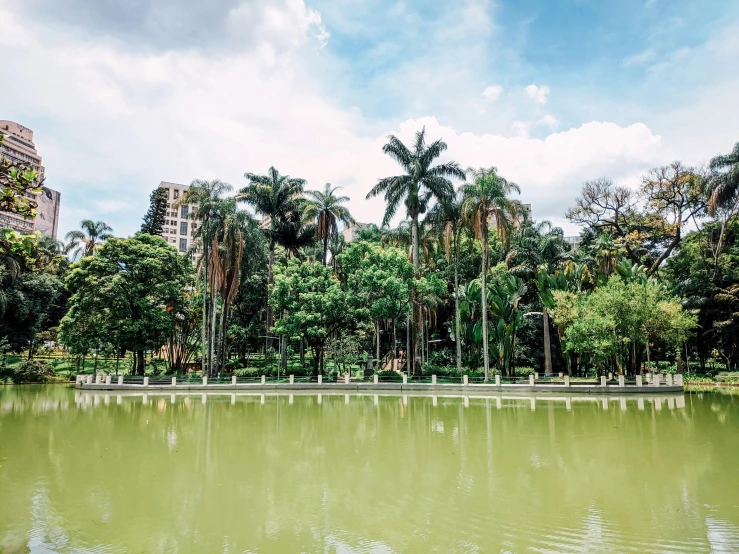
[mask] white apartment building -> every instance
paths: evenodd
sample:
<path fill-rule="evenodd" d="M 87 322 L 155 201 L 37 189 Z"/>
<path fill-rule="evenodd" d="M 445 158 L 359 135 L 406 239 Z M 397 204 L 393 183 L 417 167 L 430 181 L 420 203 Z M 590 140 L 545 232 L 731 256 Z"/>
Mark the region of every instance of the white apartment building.
<path fill-rule="evenodd" d="M 185 254 L 193 245 L 195 233 L 200 224 L 198 220 L 191 218 L 195 210 L 195 205 L 189 204 L 175 205 L 180 198 L 189 190 L 190 186 L 162 181 L 158 187 L 164 189 L 168 192 L 167 208 L 162 235 L 169 243 L 177 248 L 181 253 Z"/>

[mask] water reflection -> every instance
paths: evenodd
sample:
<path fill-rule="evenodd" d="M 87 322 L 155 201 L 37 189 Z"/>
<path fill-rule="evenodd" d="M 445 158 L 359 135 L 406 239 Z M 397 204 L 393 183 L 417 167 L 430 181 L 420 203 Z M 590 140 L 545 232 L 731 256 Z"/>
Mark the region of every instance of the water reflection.
<path fill-rule="evenodd" d="M 739 397 L 717 395 L 612 397 L 553 396 L 495 396 L 357 394 L 183 393 L 159 392 L 114 394 L 49 387 L 0 388 L 0 552 L 148 552 L 325 551 L 329 552 L 496 551 L 739 552 L 739 482 L 730 477 L 739 449 Z"/>

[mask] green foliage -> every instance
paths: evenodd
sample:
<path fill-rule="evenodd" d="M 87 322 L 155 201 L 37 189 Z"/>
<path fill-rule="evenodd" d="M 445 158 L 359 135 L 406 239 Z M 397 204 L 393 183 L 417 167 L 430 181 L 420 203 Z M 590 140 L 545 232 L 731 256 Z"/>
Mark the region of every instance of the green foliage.
<path fill-rule="evenodd" d="M 24 360 L 10 372 L 10 377 L 13 382 L 17 384 L 30 383 L 43 383 L 54 379 L 56 375 L 51 365 L 44 361 L 38 360 Z"/>
<path fill-rule="evenodd" d="M 347 294 L 329 268 L 317 262 L 304 262 L 292 258 L 286 267 L 279 267 L 275 276 L 275 283 L 269 300 L 276 314 L 282 314 L 275 324 L 274 331 L 278 334 L 283 334 L 295 339 L 302 337 L 313 351 L 314 373 L 322 371 L 324 354 L 327 341 L 332 334 L 340 328 L 345 332 L 354 324 L 357 317 L 361 318 L 362 313 L 357 313 L 349 304 Z"/>
<path fill-rule="evenodd" d="M 572 306 L 572 295 L 558 294 L 558 301 L 564 304 L 555 308 L 555 322 L 566 320 L 565 350 L 588 358 L 603 368 L 609 359 L 614 359 L 620 371 L 629 363 L 634 370 L 644 348 L 649 344 L 658 344 L 677 351 L 689 336 L 695 326 L 696 318 L 682 310 L 680 303 L 652 279 L 626 281 L 619 277 L 612 277 L 605 285 L 598 288 L 590 294 L 579 296 Z"/>
<path fill-rule="evenodd" d="M 156 350 L 163 346 L 172 332 L 176 320 L 186 307 L 187 291 L 192 285 L 193 270 L 189 260 L 182 256 L 161 237 L 139 233 L 135 237 L 127 239 L 110 239 L 100 248 L 96 256 L 84 258 L 73 266 L 67 280 L 71 293 L 69 313 L 61 320 L 60 338 L 73 352 L 84 353 L 108 344 L 124 351 L 130 350 L 138 354 L 134 372 L 143 373 L 143 353 L 147 350 Z"/>
<path fill-rule="evenodd" d="M 161 235 L 167 211 L 167 206 L 168 194 L 165 188 L 158 187 L 150 194 L 150 205 L 148 210 L 143 219 L 140 232 L 153 235 Z"/>
<path fill-rule="evenodd" d="M 30 166 L 12 161 L 3 155 L 0 159 L 0 211 L 11 212 L 30 219 L 36 217 L 36 210 L 37 204 L 32 195 L 41 193 L 40 183 L 37 175 Z M 3 145 L 3 135 L 0 133 L 0 145 Z"/>

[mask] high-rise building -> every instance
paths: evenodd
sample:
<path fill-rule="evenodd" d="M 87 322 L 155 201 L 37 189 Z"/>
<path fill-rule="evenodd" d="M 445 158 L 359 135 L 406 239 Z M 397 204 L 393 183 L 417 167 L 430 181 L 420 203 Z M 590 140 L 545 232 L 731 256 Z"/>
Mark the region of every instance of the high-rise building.
<path fill-rule="evenodd" d="M 371 228 L 373 224 L 369 223 L 364 223 L 356 222 L 352 224 L 346 225 L 342 233 L 343 236 L 346 243 L 349 243 L 356 239 L 358 239 L 361 231 L 372 229 Z"/>
<path fill-rule="evenodd" d="M 33 139 L 33 131 L 17 123 L 5 120 L 0 120 L 0 133 L 3 137 L 3 143 L 0 147 L 0 157 L 31 167 L 38 174 L 38 182 L 42 184 L 42 193 L 37 195 L 31 195 L 37 204 L 37 217 L 33 220 L 25 218 L 13 213 L 0 211 L 0 228 L 12 228 L 18 231 L 29 233 L 37 230 L 56 239 L 58 226 L 60 199 L 60 193 L 43 185 L 45 169 L 42 163 L 42 159 L 38 154 Z"/>
<path fill-rule="evenodd" d="M 181 253 L 185 254 L 193 245 L 195 233 L 200 224 L 199 220 L 191 218 L 196 206 L 190 204 L 186 204 L 178 205 L 178 200 L 189 190 L 190 186 L 162 181 L 158 187 L 167 190 L 167 208 L 162 235 L 167 241 L 178 249 Z"/>

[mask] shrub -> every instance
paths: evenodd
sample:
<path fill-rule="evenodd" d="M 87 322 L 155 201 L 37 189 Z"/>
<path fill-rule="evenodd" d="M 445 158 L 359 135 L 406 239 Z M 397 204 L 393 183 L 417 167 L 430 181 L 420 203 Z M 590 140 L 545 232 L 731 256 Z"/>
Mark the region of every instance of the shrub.
<path fill-rule="evenodd" d="M 380 382 L 385 381 L 403 381 L 403 376 L 399 373 L 391 370 L 389 371 L 380 371 L 376 373 Z"/>
<path fill-rule="evenodd" d="M 18 365 L 11 374 L 11 378 L 15 384 L 28 383 L 42 383 L 53 379 L 56 375 L 51 365 L 44 361 L 38 360 L 25 360 Z"/>

